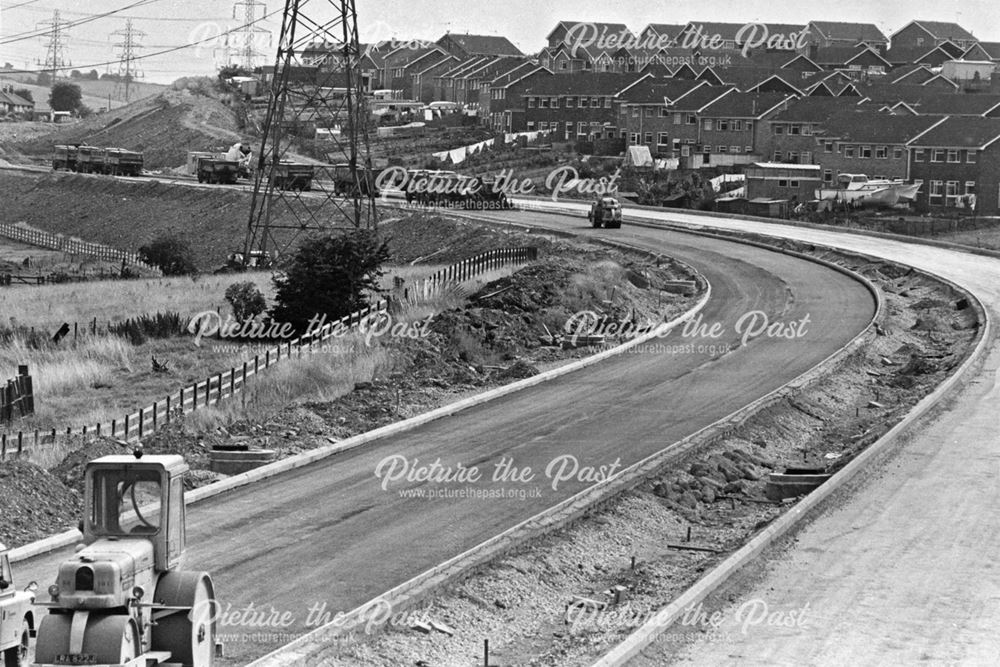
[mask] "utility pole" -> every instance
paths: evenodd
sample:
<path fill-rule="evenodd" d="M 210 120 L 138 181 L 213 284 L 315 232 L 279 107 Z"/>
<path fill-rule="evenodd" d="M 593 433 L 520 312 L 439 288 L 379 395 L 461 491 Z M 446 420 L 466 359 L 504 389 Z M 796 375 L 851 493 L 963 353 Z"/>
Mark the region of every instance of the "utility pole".
<path fill-rule="evenodd" d="M 229 44 L 229 59 L 231 63 L 237 63 L 245 70 L 252 71 L 257 64 L 257 59 L 265 54 L 255 48 L 259 36 L 267 34 L 267 47 L 271 46 L 269 31 L 256 25 L 266 14 L 266 4 L 257 0 L 238 0 L 234 3 L 233 12 L 233 18 L 242 20 L 242 25 L 232 33 L 232 38 Z"/>
<path fill-rule="evenodd" d="M 67 24 L 61 18 L 60 11 L 55 9 L 50 20 L 39 23 L 37 27 L 45 30 L 42 36 L 46 43 L 46 54 L 44 62 L 40 63 L 43 71 L 50 71 L 53 83 L 59 71 L 66 68 L 68 63 L 66 56 L 66 39 L 68 32 Z"/>
<path fill-rule="evenodd" d="M 120 37 L 121 41 L 114 44 L 114 48 L 119 56 L 118 81 L 116 88 L 116 97 L 118 88 L 124 80 L 124 101 L 128 104 L 130 97 L 130 83 L 135 78 L 141 78 L 142 74 L 135 65 L 137 52 L 141 45 L 137 42 L 147 34 L 135 28 L 131 19 L 127 19 L 125 27 L 111 33 L 111 37 Z"/>

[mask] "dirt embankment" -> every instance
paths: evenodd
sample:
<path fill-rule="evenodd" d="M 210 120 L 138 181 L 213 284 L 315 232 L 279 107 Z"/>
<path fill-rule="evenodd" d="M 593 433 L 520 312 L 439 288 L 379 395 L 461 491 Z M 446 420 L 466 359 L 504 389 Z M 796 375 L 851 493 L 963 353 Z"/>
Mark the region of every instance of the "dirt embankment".
<path fill-rule="evenodd" d="M 886 298 L 888 317 L 871 342 L 847 359 L 833 375 L 765 409 L 739 427 L 689 455 L 665 472 L 570 528 L 549 535 L 497 561 L 406 614 L 380 634 L 349 633 L 338 646 L 337 665 L 393 666 L 401 664 L 466 665 L 482 659 L 483 639 L 489 639 L 492 665 L 589 665 L 782 513 L 790 504 L 769 499 L 765 491 L 768 474 L 792 468 L 819 468 L 834 473 L 898 422 L 906 412 L 958 366 L 977 332 L 974 312 L 960 294 L 888 264 L 855 265 L 880 287 Z M 662 646 L 712 639 L 713 625 L 694 609 L 661 639 Z M 578 603 L 567 615 L 567 606 L 580 598 L 609 606 L 600 611 L 592 602 Z M 431 623 L 422 629 L 410 623 L 420 620 Z M 445 627 L 454 635 L 428 628 Z"/>
<path fill-rule="evenodd" d="M 546 330 L 558 332 L 572 314 L 584 309 L 604 314 L 617 321 L 659 322 L 685 311 L 693 298 L 659 291 L 666 281 L 691 280 L 695 277 L 688 268 L 673 262 L 654 263 L 645 257 L 584 243 L 436 218 L 430 228 L 423 219 L 407 218 L 390 224 L 394 264 L 435 254 L 431 262 L 451 262 L 492 248 L 531 244 L 540 248 L 542 259 L 513 274 L 483 286 L 460 306 L 435 315 L 424 338 L 374 338 L 373 344 L 382 348 L 388 361 L 375 369 L 372 381 L 359 384 L 338 398 L 320 401 L 304 399 L 272 415 L 227 424 L 226 428 L 201 429 L 185 422 L 165 428 L 143 443 L 147 452 L 183 454 L 193 469 L 191 485 L 201 485 L 219 478 L 208 470 L 211 445 L 240 443 L 276 449 L 282 458 L 418 414 L 474 392 L 535 374 L 543 367 L 593 353 L 585 348 L 563 348 L 546 338 Z M 75 525 L 79 500 L 81 480 L 84 463 L 97 456 L 131 450 L 119 443 L 104 438 L 70 452 L 66 460 L 48 472 L 26 463 L 17 464 L 33 473 L 33 483 L 6 487 L 18 502 L 2 506 L 0 541 L 16 546 Z M 31 519 L 35 506 L 51 512 L 39 523 Z M 49 503 L 47 498 L 63 498 L 67 502 Z"/>
<path fill-rule="evenodd" d="M 229 108 L 214 98 L 185 91 L 170 90 L 80 122 L 56 126 L 48 133 L 36 134 L 25 140 L 12 139 L 4 143 L 4 151 L 45 160 L 50 159 L 54 145 L 83 143 L 105 147 L 117 147 L 143 152 L 145 169 L 153 170 L 173 168 L 185 164 L 188 151 L 216 150 L 245 139 L 236 124 L 235 116 Z"/>

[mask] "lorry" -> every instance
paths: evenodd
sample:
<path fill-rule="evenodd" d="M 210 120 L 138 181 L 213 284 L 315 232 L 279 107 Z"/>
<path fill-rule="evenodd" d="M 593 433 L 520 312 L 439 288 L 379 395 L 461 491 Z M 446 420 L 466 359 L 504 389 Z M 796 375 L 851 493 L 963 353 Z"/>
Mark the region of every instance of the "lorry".
<path fill-rule="evenodd" d="M 312 181 L 315 175 L 315 167 L 311 164 L 299 163 L 281 160 L 273 171 L 274 187 L 280 190 L 289 190 L 308 191 L 312 189 Z"/>
<path fill-rule="evenodd" d="M 622 210 L 620 202 L 614 197 L 603 196 L 596 199 L 591 205 L 588 215 L 588 219 L 594 228 L 620 228 L 622 224 Z"/>
<path fill-rule="evenodd" d="M 351 195 L 354 191 L 356 182 L 359 186 L 360 196 L 380 196 L 376 185 L 378 173 L 370 168 L 356 167 L 353 172 L 349 163 L 339 163 L 332 166 L 334 194 L 343 195 Z"/>
<path fill-rule="evenodd" d="M 213 581 L 207 572 L 184 569 L 185 533 L 184 481 L 189 468 L 180 455 L 143 455 L 141 448 L 132 455 L 109 455 L 87 463 L 84 475 L 84 508 L 81 530 L 84 539 L 73 556 L 60 563 L 54 583 L 48 587 L 49 601 L 34 603 L 49 610 L 38 623 L 34 667 L 53 667 L 57 665 L 97 665 L 131 667 L 165 666 L 211 667 L 223 648 L 217 643 L 216 602 Z"/>
<path fill-rule="evenodd" d="M 0 655 L 3 659 L 3 667 L 25 667 L 28 663 L 29 643 L 36 631 L 33 607 L 37 586 L 36 582 L 32 582 L 23 590 L 16 589 L 9 560 L 9 553 L 4 545 L 0 543 Z"/>
<path fill-rule="evenodd" d="M 52 163 L 52 168 L 56 171 L 60 170 L 77 171 L 77 146 L 73 145 L 55 145 Z"/>
<path fill-rule="evenodd" d="M 107 148 L 105 155 L 105 172 L 112 175 L 133 176 L 140 176 L 143 168 L 143 154 L 138 152 L 131 151 L 120 148 Z"/>
<path fill-rule="evenodd" d="M 83 173 L 92 173 L 101 174 L 105 173 L 106 158 L 107 150 L 104 148 L 86 145 L 78 145 L 77 150 L 76 171 Z"/>
<path fill-rule="evenodd" d="M 236 184 L 239 173 L 239 163 L 236 161 L 228 160 L 216 157 L 199 157 L 197 161 L 197 178 L 199 183 L 222 184 Z"/>

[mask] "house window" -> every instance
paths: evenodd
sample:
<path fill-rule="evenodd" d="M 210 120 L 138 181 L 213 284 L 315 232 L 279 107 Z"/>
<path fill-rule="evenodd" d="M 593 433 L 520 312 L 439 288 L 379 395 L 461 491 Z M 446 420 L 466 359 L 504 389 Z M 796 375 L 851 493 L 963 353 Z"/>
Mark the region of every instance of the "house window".
<path fill-rule="evenodd" d="M 703 154 L 707 156 L 711 154 L 711 145 L 705 144 L 702 149 Z"/>
<path fill-rule="evenodd" d="M 535 130 L 535 122 L 533 121 L 527 121 L 527 131 L 531 131 Z"/>
<path fill-rule="evenodd" d="M 812 160 L 812 153 L 809 151 L 803 151 L 801 154 L 801 163 L 806 164 L 811 164 Z"/>
<path fill-rule="evenodd" d="M 560 61 L 559 68 L 561 70 L 566 70 L 568 65 L 568 63 L 564 61 L 562 61 L 561 63 Z"/>
<path fill-rule="evenodd" d="M 713 130 L 713 120 L 711 119 L 707 119 L 707 118 L 703 120 L 703 128 L 705 131 L 709 131 Z"/>
<path fill-rule="evenodd" d="M 547 131 L 548 129 L 548 125 L 549 125 L 547 121 L 540 121 L 538 125 L 538 129 L 541 131 Z"/>
<path fill-rule="evenodd" d="M 784 133 L 784 125 L 782 124 L 775 124 L 774 127 L 774 134 L 777 135 L 783 135 Z"/>
<path fill-rule="evenodd" d="M 539 108 L 544 109 L 550 108 L 549 107 L 549 98 L 544 98 L 544 97 L 539 99 Z"/>
<path fill-rule="evenodd" d="M 640 111 L 639 107 L 635 106 L 636 107 L 632 107 L 632 117 L 639 117 L 640 113 Z M 581 97 L 581 104 L 582 106 L 586 106 L 585 102 L 587 101 Z"/>
<path fill-rule="evenodd" d="M 575 97 L 569 97 L 565 98 L 565 108 L 570 109 L 570 108 L 574 108 L 575 104 Z"/>
<path fill-rule="evenodd" d="M 733 120 L 732 123 L 732 130 L 735 131 L 742 131 L 743 129 L 743 124 L 741 120 Z"/>
<path fill-rule="evenodd" d="M 844 145 L 844 158 L 853 158 L 855 153 L 855 149 L 854 145 L 847 144 L 849 145 Z"/>
<path fill-rule="evenodd" d="M 812 127 L 810 124 L 806 124 L 802 126 L 802 134 L 807 136 L 811 136 L 813 134 Z"/>
<path fill-rule="evenodd" d="M 793 124 L 789 126 L 789 135 L 799 135 L 801 132 L 801 125 Z"/>
<path fill-rule="evenodd" d="M 580 97 L 579 104 L 579 108 L 588 108 L 588 98 L 584 97 Z M 634 106 L 633 111 L 633 116 L 638 116 L 638 108 Z"/>
<path fill-rule="evenodd" d="M 832 183 L 833 177 L 832 170 L 826 169 L 823 173 L 823 181 L 826 183 Z"/>
<path fill-rule="evenodd" d="M 832 153 L 834 148 L 834 143 L 831 141 L 825 141 L 824 144 L 824 151 L 827 153 Z"/>
<path fill-rule="evenodd" d="M 729 131 L 729 124 L 728 120 L 724 120 L 720 119 L 720 120 L 716 121 L 717 129 L 720 131 Z"/>
<path fill-rule="evenodd" d="M 972 164 L 977 163 L 978 152 L 975 150 L 968 150 L 966 154 L 966 162 Z"/>
<path fill-rule="evenodd" d="M 560 108 L 559 107 L 559 99 L 558 97 L 554 97 L 552 98 L 551 99 L 551 108 L 556 109 Z"/>
<path fill-rule="evenodd" d="M 790 180 L 789 184 L 791 188 L 798 188 L 799 186 L 799 181 L 797 180 Z"/>
<path fill-rule="evenodd" d="M 680 113 L 674 113 L 673 116 L 673 124 L 678 125 L 682 124 L 682 114 Z"/>
<path fill-rule="evenodd" d="M 669 114 L 668 110 L 664 107 L 660 107 L 658 110 L 658 117 L 662 118 L 666 118 Z"/>
<path fill-rule="evenodd" d="M 893 159 L 897 160 L 902 159 L 903 153 L 903 148 L 898 146 L 893 148 Z"/>
<path fill-rule="evenodd" d="M 945 161 L 945 155 L 946 151 L 943 149 L 933 149 L 931 159 L 931 163 L 941 163 Z"/>
<path fill-rule="evenodd" d="M 956 149 L 947 149 L 947 163 L 959 163 L 959 151 Z"/>
<path fill-rule="evenodd" d="M 629 139 L 629 143 L 633 145 L 635 145 L 639 144 L 639 138 L 641 136 L 637 133 L 631 133 Z"/>
<path fill-rule="evenodd" d="M 657 144 L 660 146 L 665 146 L 669 144 L 668 133 L 660 132 L 657 136 Z"/>
<path fill-rule="evenodd" d="M 601 106 L 601 105 L 599 97 L 592 97 L 590 98 L 591 102 L 591 107 L 592 107 L 596 108 Z"/>
<path fill-rule="evenodd" d="M 577 134 L 586 136 L 587 131 L 587 124 L 584 122 L 577 122 Z"/>
<path fill-rule="evenodd" d="M 784 179 L 779 179 L 778 182 L 778 186 L 781 187 L 788 187 L 788 180 Z"/>
<path fill-rule="evenodd" d="M 957 202 L 959 183 L 958 181 L 947 181 L 946 186 L 945 206 L 955 206 Z"/>
<path fill-rule="evenodd" d="M 527 108 L 531 109 L 532 108 L 536 108 L 536 98 L 534 97 L 528 97 L 527 100 Z"/>
<path fill-rule="evenodd" d="M 696 123 L 696 119 L 695 114 L 691 113 L 689 113 L 686 117 L 686 124 L 691 125 L 697 124 Z"/>
<path fill-rule="evenodd" d="M 604 108 L 612 108 L 612 98 L 610 97 L 605 97 L 604 100 Z"/>
<path fill-rule="evenodd" d="M 653 133 L 651 132 L 646 132 L 644 136 L 644 143 L 650 146 L 653 142 Z"/>
<path fill-rule="evenodd" d="M 788 154 L 788 163 L 799 163 L 799 155 L 797 151 L 790 151 Z"/>
<path fill-rule="evenodd" d="M 752 153 L 753 151 L 753 150 L 752 146 L 745 146 L 745 152 L 748 153 Z"/>
<path fill-rule="evenodd" d="M 652 107 L 646 107 L 645 110 L 645 116 L 648 117 L 653 117 L 654 115 L 654 108 Z"/>
<path fill-rule="evenodd" d="M 943 195 L 943 182 L 939 180 L 931 180 L 929 188 L 929 200 L 932 205 L 940 205 Z"/>
<path fill-rule="evenodd" d="M 773 154 L 773 161 L 776 162 L 781 162 L 782 160 L 783 155 L 781 150 L 776 150 Z"/>
<path fill-rule="evenodd" d="M 729 148 L 729 152 L 737 154 L 741 153 L 741 147 L 739 146 L 730 146 Z"/>
<path fill-rule="evenodd" d="M 746 120 L 745 123 L 745 130 L 750 131 L 753 129 L 753 121 L 751 120 Z"/>
<path fill-rule="evenodd" d="M 884 146 L 876 146 L 875 151 L 875 157 L 878 159 L 886 159 L 888 155 L 888 147 Z"/>
<path fill-rule="evenodd" d="M 861 147 L 860 153 L 860 157 L 864 159 L 870 159 L 872 156 L 872 147 L 869 145 L 865 145 Z"/>
<path fill-rule="evenodd" d="M 967 195 L 975 194 L 976 185 L 976 181 L 966 181 L 964 184 L 964 194 Z"/>
<path fill-rule="evenodd" d="M 573 122 L 566 122 L 565 125 L 564 136 L 564 140 L 569 141 L 572 137 Z"/>
<path fill-rule="evenodd" d="M 914 149 L 913 158 L 915 162 L 924 162 L 926 158 L 926 151 L 923 149 Z"/>
<path fill-rule="evenodd" d="M 717 153 L 727 153 L 727 147 L 723 145 L 719 145 L 718 147 L 717 145 Z"/>

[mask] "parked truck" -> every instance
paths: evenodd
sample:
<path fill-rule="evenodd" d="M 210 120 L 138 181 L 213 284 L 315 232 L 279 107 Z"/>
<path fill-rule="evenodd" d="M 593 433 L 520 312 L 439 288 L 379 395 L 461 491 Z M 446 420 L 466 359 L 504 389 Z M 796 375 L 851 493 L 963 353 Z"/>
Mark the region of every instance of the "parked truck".
<path fill-rule="evenodd" d="M 590 211 L 588 213 L 588 218 L 594 228 L 620 228 L 622 224 L 622 210 L 620 202 L 616 198 L 603 196 L 595 200 L 591 205 Z"/>
<path fill-rule="evenodd" d="M 112 454 L 87 463 L 84 479 L 83 543 L 72 557 L 60 563 L 54 584 L 48 587 L 49 601 L 35 604 L 49 609 L 38 625 L 34 664 L 38 667 L 61 665 L 96 665 L 130 667 L 170 666 L 210 667 L 222 651 L 216 640 L 216 601 L 212 580 L 207 572 L 182 569 L 185 546 L 184 479 L 189 468 L 180 455 L 144 455 L 137 449 L 134 456 Z"/>
<path fill-rule="evenodd" d="M 197 177 L 199 183 L 222 184 L 236 184 L 239 173 L 239 162 L 215 157 L 199 157 L 197 164 Z"/>
<path fill-rule="evenodd" d="M 104 172 L 112 175 L 133 176 L 137 176 L 141 175 L 143 167 L 143 154 L 138 152 L 131 151 L 120 148 L 107 148 L 105 156 Z"/>
<path fill-rule="evenodd" d="M 312 189 L 312 181 L 315 176 L 315 167 L 311 164 L 299 163 L 281 160 L 273 171 L 274 185 L 278 190 L 289 190 L 308 191 Z"/>
<path fill-rule="evenodd" d="M 92 173 L 101 174 L 105 173 L 105 169 L 107 149 L 88 145 L 81 145 L 77 147 L 77 171 L 81 173 Z"/>
<path fill-rule="evenodd" d="M 77 171 L 77 146 L 73 145 L 55 145 L 52 163 L 53 170 L 60 170 Z"/>
<path fill-rule="evenodd" d="M 36 630 L 33 608 L 37 584 L 33 581 L 23 590 L 16 589 L 9 560 L 9 553 L 4 545 L 0 543 L 0 655 L 3 659 L 4 667 L 26 667 L 28 663 L 29 642 Z"/>

